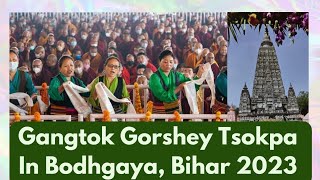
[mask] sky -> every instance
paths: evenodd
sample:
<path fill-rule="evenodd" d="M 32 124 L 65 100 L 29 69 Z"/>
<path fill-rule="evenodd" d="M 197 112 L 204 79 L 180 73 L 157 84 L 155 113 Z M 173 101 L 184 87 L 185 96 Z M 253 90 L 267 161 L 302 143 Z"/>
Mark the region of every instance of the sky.
<path fill-rule="evenodd" d="M 264 25 L 261 29 L 260 34 L 257 27 L 256 31 L 247 24 L 245 35 L 238 33 L 238 43 L 234 39 L 231 34 L 228 50 L 228 105 L 234 104 L 238 107 L 240 102 L 240 95 L 245 83 L 246 83 L 251 96 L 252 96 L 253 84 L 259 48 L 264 36 Z M 269 34 L 275 48 L 277 55 L 286 96 L 288 95 L 288 90 L 291 82 L 297 96 L 300 91 L 309 91 L 308 80 L 308 67 L 309 61 L 308 52 L 308 35 L 302 30 L 298 30 L 293 43 L 287 36 L 282 44 L 278 47 L 275 41 L 275 35 L 269 27 Z"/>

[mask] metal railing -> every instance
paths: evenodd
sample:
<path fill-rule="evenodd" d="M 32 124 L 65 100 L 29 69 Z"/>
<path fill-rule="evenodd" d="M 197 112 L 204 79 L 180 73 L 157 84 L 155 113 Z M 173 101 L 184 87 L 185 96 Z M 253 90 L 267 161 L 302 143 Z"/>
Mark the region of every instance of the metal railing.
<path fill-rule="evenodd" d="M 144 95 L 144 97 L 142 101 L 143 102 L 144 112 L 148 111 L 147 110 L 146 107 L 147 109 L 146 103 L 147 105 L 148 100 L 146 95 Z M 147 89 L 149 89 L 149 86 L 147 85 L 139 85 L 139 89 L 142 89 L 144 94 L 148 94 L 147 93 Z M 201 91 L 201 94 L 204 94 L 204 89 L 208 88 L 210 87 L 206 84 L 202 84 L 204 85 L 201 85 L 199 90 Z M 204 113 L 204 101 L 202 101 L 201 109 L 200 109 L 199 113 L 202 114 Z M 133 100 L 132 98 L 133 105 L 135 105 L 136 93 L 137 92 L 133 91 Z M 134 89 L 134 85 L 126 85 L 127 89 L 129 90 Z M 35 86 L 38 91 L 43 88 L 40 86 Z M 49 88 L 49 86 L 46 87 Z M 204 99 L 206 98 L 205 96 Z"/>
<path fill-rule="evenodd" d="M 217 117 L 215 114 L 180 114 L 181 120 L 182 121 L 184 121 L 184 119 L 189 119 L 194 122 L 202 122 L 203 120 L 207 120 L 210 122 L 215 121 Z M 118 119 L 125 122 L 139 122 L 141 118 L 142 119 L 143 119 L 147 118 L 145 114 L 110 114 L 110 119 Z M 62 121 L 71 122 L 72 116 L 70 115 L 41 115 L 41 122 L 48 121 L 56 122 L 58 121 Z M 164 119 L 166 123 L 167 122 L 176 118 L 174 114 L 151 114 L 150 121 L 153 122 L 157 119 Z M 22 115 L 18 117 L 20 121 L 25 121 L 30 122 L 36 119 L 33 115 Z M 89 119 L 90 122 L 95 122 L 97 118 L 98 119 L 103 119 L 103 114 L 90 114 Z M 228 115 L 226 114 L 221 114 L 220 117 L 219 121 L 228 121 Z M 83 114 L 78 114 L 78 122 L 85 122 Z M 16 120 L 14 115 L 10 115 L 10 122 L 14 122 Z"/>
<path fill-rule="evenodd" d="M 192 121 L 201 122 L 205 119 L 208 119 L 209 122 L 213 122 L 211 121 L 216 120 L 217 116 L 214 114 L 180 114 L 181 120 L 182 122 L 184 118 L 185 119 L 189 119 Z M 141 120 L 139 119 L 145 119 L 147 115 L 143 114 L 110 114 L 110 119 L 120 119 L 123 121 L 131 121 L 136 122 Z M 157 119 L 164 119 L 167 123 L 169 120 L 170 119 L 174 119 L 176 118 L 174 114 L 151 114 L 150 121 L 154 122 L 156 118 Z M 103 118 L 103 114 L 90 114 L 90 122 L 95 122 L 97 118 L 98 119 L 102 119 Z M 228 117 L 228 115 L 226 114 L 221 114 L 220 116 L 220 120 L 222 121 L 226 121 Z M 131 120 L 134 119 L 136 120 Z"/>
<path fill-rule="evenodd" d="M 54 122 L 59 121 L 64 121 L 71 122 L 71 115 L 41 115 L 41 120 L 42 122 L 45 121 L 49 120 Z M 18 118 L 22 121 L 26 121 L 31 122 L 29 121 L 35 120 L 35 119 L 34 115 L 22 115 Z M 15 116 L 14 115 L 10 115 L 10 121 L 14 121 L 15 120 Z M 79 119 L 80 121 L 80 118 Z"/>

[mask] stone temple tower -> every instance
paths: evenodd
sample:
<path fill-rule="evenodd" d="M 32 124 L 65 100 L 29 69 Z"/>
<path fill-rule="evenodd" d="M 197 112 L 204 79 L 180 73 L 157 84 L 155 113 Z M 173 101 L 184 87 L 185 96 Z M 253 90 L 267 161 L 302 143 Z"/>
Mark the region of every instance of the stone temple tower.
<path fill-rule="evenodd" d="M 298 106 L 296 102 L 296 99 L 292 85 L 289 89 L 289 98 L 286 97 L 280 69 L 275 49 L 268 33 L 267 28 L 259 49 L 257 61 L 253 86 L 252 96 L 251 97 L 247 89 L 247 86 L 245 85 L 242 91 L 240 99 L 239 112 L 239 120 L 250 120 L 273 119 L 287 119 L 286 116 L 291 115 L 290 113 L 298 114 L 299 112 Z M 290 111 L 288 108 L 288 101 L 290 101 L 290 107 Z M 250 106 L 251 113 L 247 113 L 249 112 L 248 105 Z M 249 96 L 250 103 L 251 105 L 248 104 L 248 99 Z"/>
<path fill-rule="evenodd" d="M 295 92 L 293 88 L 291 82 L 290 85 L 288 92 L 288 109 L 287 109 L 289 113 L 299 113 L 299 109 L 296 97 Z"/>
<path fill-rule="evenodd" d="M 239 113 L 246 115 L 250 114 L 251 112 L 251 103 L 250 94 L 246 85 L 247 84 L 245 84 L 243 89 L 241 93 L 240 105 L 239 108 Z"/>

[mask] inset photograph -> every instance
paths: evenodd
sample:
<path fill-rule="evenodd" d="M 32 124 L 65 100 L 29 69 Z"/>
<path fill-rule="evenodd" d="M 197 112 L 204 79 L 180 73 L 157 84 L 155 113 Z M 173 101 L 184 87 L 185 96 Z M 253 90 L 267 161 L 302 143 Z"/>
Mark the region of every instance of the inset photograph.
<path fill-rule="evenodd" d="M 234 13 L 228 13 L 229 34 L 228 59 L 229 78 L 228 81 L 228 105 L 236 110 L 236 121 L 279 121 L 302 120 L 308 120 L 308 96 L 309 92 L 308 77 L 308 12 L 286 12 L 258 13 L 244 12 L 238 13 Z"/>

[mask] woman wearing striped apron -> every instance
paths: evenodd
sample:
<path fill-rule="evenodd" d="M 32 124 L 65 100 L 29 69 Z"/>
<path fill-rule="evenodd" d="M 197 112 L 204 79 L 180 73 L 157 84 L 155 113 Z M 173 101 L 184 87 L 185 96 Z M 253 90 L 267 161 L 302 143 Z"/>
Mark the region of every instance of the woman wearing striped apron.
<path fill-rule="evenodd" d="M 59 66 L 59 73 L 57 76 L 53 77 L 50 83 L 49 90 L 50 101 L 51 105 L 48 109 L 48 113 L 54 115 L 62 115 L 60 114 L 72 115 L 72 120 L 78 119 L 77 118 L 78 113 L 71 101 L 69 97 L 64 89 L 63 83 L 69 81 L 77 85 L 85 88 L 86 87 L 84 83 L 79 79 L 74 76 L 74 61 L 72 57 L 68 55 L 63 55 L 59 60 L 58 64 Z M 84 97 L 88 97 L 90 93 L 80 93 L 80 95 Z"/>
<path fill-rule="evenodd" d="M 173 70 L 174 64 L 174 57 L 173 53 L 169 50 L 165 50 L 159 54 L 159 67 L 157 71 L 150 77 L 149 86 L 152 93 L 153 99 L 153 113 L 162 114 L 171 114 L 175 111 L 179 111 L 179 94 L 185 84 L 186 81 L 190 81 L 190 79 L 186 77 L 182 74 Z M 199 77 L 203 71 L 198 71 Z"/>

